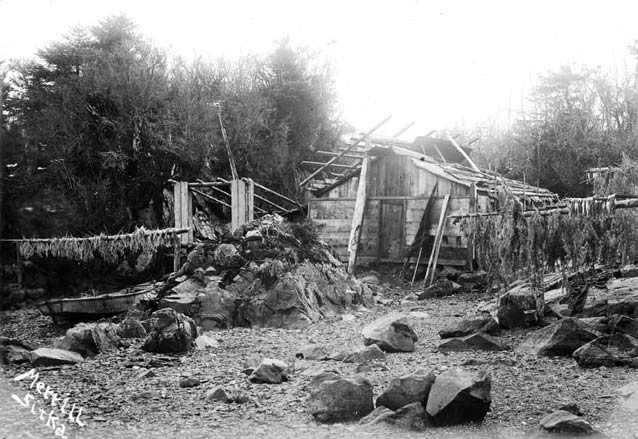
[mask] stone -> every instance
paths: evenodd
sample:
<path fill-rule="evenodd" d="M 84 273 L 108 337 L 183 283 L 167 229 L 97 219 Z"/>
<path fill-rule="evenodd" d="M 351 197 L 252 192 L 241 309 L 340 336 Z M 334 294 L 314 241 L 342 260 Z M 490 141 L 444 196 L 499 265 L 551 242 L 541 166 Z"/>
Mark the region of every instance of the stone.
<path fill-rule="evenodd" d="M 537 297 L 531 289 L 523 287 L 517 287 L 507 292 L 500 297 L 498 301 L 497 315 L 497 319 L 500 326 L 509 329 L 527 327 L 536 323 L 538 318 L 537 303 Z"/>
<path fill-rule="evenodd" d="M 400 408 L 395 412 L 384 418 L 385 422 L 400 428 L 408 430 L 421 431 L 426 429 L 429 425 L 429 418 L 421 401 L 408 404 Z"/>
<path fill-rule="evenodd" d="M 202 350 L 218 348 L 219 347 L 219 343 L 213 335 L 204 333 L 200 335 L 195 339 L 194 343 L 197 350 Z"/>
<path fill-rule="evenodd" d="M 572 402 L 559 407 L 558 411 L 559 410 L 563 410 L 571 413 L 577 416 L 583 416 L 584 414 L 580 408 L 576 403 Z"/>
<path fill-rule="evenodd" d="M 598 337 L 600 333 L 596 332 L 593 328 L 583 323 L 579 319 L 573 318 L 564 318 L 551 325 L 538 330 L 528 336 L 517 348 L 518 351 L 536 355 L 559 356 L 571 356 L 577 349 Z"/>
<path fill-rule="evenodd" d="M 378 424 L 385 421 L 385 420 L 396 412 L 384 406 L 379 406 L 371 412 L 360 420 L 359 423 L 363 425 L 373 425 Z"/>
<path fill-rule="evenodd" d="M 473 317 L 466 318 L 454 324 L 450 325 L 439 331 L 439 336 L 443 338 L 463 337 L 477 332 L 492 333 L 498 332 L 499 326 L 495 319 L 489 313 L 484 313 Z"/>
<path fill-rule="evenodd" d="M 540 428 L 548 432 L 555 433 L 566 433 L 576 435 L 591 434 L 595 432 L 590 423 L 583 418 L 567 411 L 563 410 L 558 410 L 540 419 Z"/>
<path fill-rule="evenodd" d="M 620 394 L 620 400 L 622 408 L 631 412 L 638 412 L 638 381 L 634 381 L 618 389 L 618 393 Z"/>
<path fill-rule="evenodd" d="M 99 353 L 117 350 L 120 344 L 120 338 L 118 334 L 118 326 L 111 323 L 80 323 L 68 330 L 61 342 L 57 343 L 55 347 L 61 349 L 76 352 L 85 357 L 93 357 Z"/>
<path fill-rule="evenodd" d="M 118 324 L 117 333 L 119 337 L 124 339 L 133 338 L 144 338 L 147 336 L 147 332 L 143 325 L 139 320 L 132 317 L 128 317 Z"/>
<path fill-rule="evenodd" d="M 29 362 L 31 358 L 30 353 L 33 349 L 31 346 L 17 339 L 0 336 L 0 364 L 17 364 Z"/>
<path fill-rule="evenodd" d="M 231 291 L 220 288 L 217 282 L 212 282 L 207 284 L 202 294 L 198 295 L 199 313 L 199 323 L 205 331 L 215 328 L 228 328 L 233 326 L 233 316 L 236 311 L 236 299 L 239 296 Z"/>
<path fill-rule="evenodd" d="M 205 395 L 205 400 L 209 402 L 214 401 L 231 402 L 232 398 L 226 390 L 220 386 L 216 387 L 208 390 Z"/>
<path fill-rule="evenodd" d="M 314 344 L 312 345 L 307 345 L 299 349 L 297 353 L 295 353 L 295 357 L 300 359 L 318 361 L 328 360 L 330 355 L 324 346 Z"/>
<path fill-rule="evenodd" d="M 310 383 L 310 387 L 316 387 L 323 382 L 326 381 L 337 379 L 341 377 L 341 375 L 338 371 L 334 370 L 323 370 L 311 376 Z"/>
<path fill-rule="evenodd" d="M 238 250 L 233 244 L 228 243 L 224 243 L 217 246 L 213 253 L 213 257 L 214 265 L 218 268 L 226 269 L 231 268 L 238 268 L 242 266 L 245 262 Z"/>
<path fill-rule="evenodd" d="M 638 266 L 631 264 L 630 265 L 626 265 L 622 267 L 620 267 L 619 272 L 620 272 L 620 276 L 624 278 L 629 278 L 638 277 Z"/>
<path fill-rule="evenodd" d="M 259 383 L 279 384 L 288 380 L 287 370 L 288 372 L 288 365 L 283 361 L 275 359 L 264 358 L 261 362 L 251 374 L 249 377 L 250 382 Z"/>
<path fill-rule="evenodd" d="M 489 374 L 484 371 L 473 373 L 456 368 L 452 368 L 437 376 L 431 388 L 426 405 L 426 409 L 430 421 L 433 426 L 439 426 L 452 425 L 482 421 L 490 408 L 491 400 L 491 379 Z"/>
<path fill-rule="evenodd" d="M 50 348 L 40 348 L 31 352 L 31 364 L 34 366 L 53 366 L 78 363 L 83 361 L 82 355 L 76 352 L 70 351 L 64 349 Z"/>
<path fill-rule="evenodd" d="M 418 296 L 418 300 L 423 300 L 431 298 L 440 297 L 444 297 L 452 295 L 461 292 L 463 288 L 461 285 L 446 278 L 438 278 L 434 284 L 428 287 L 422 292 Z"/>
<path fill-rule="evenodd" d="M 201 383 L 199 379 L 192 377 L 184 377 L 179 380 L 179 386 L 182 388 L 186 388 L 199 386 Z"/>
<path fill-rule="evenodd" d="M 376 345 L 370 345 L 345 356 L 342 361 L 346 363 L 366 363 L 375 360 L 386 360 L 386 354 Z"/>
<path fill-rule="evenodd" d="M 155 377 L 156 375 L 154 371 L 149 369 L 145 370 L 144 370 L 137 374 L 137 378 L 143 379 L 144 378 L 148 378 Z"/>
<path fill-rule="evenodd" d="M 372 384 L 366 379 L 358 377 L 348 378 L 344 377 L 340 377 L 335 379 L 323 381 L 311 391 L 308 401 L 308 410 L 319 422 L 339 422 L 357 420 L 367 415 L 374 409 L 373 400 L 373 391 Z"/>
<path fill-rule="evenodd" d="M 575 351 L 573 355 L 579 365 L 583 367 L 616 366 L 628 366 L 638 368 L 638 340 L 628 335 L 621 333 L 614 333 L 616 334 L 602 336 L 595 339 L 584 345 Z"/>
<path fill-rule="evenodd" d="M 160 299 L 159 304 L 159 308 L 170 308 L 180 313 L 191 316 L 197 313 L 198 309 L 198 294 L 204 291 L 205 285 L 202 281 L 192 276 L 191 277 L 180 283 L 171 289 L 168 295 Z"/>
<path fill-rule="evenodd" d="M 383 406 L 395 411 L 409 403 L 426 401 L 432 385 L 435 379 L 435 374 L 424 370 L 420 370 L 413 373 L 397 378 L 393 378 L 390 382 L 388 388 L 377 398 L 376 403 L 377 407 Z"/>
<path fill-rule="evenodd" d="M 611 317 L 610 316 L 609 321 L 610 333 L 620 332 L 628 335 L 634 338 L 638 338 L 638 320 L 622 315 L 615 315 Z"/>
<path fill-rule="evenodd" d="M 487 285 L 488 277 L 488 273 L 482 270 L 478 270 L 480 271 L 468 272 L 459 274 L 456 280 L 457 283 L 463 286 L 470 288 L 474 287 L 475 285 L 482 286 Z"/>
<path fill-rule="evenodd" d="M 375 274 L 368 274 L 358 278 L 360 282 L 372 285 L 379 285 L 380 281 L 377 275 Z"/>
<path fill-rule="evenodd" d="M 344 351 L 338 350 L 333 350 L 335 351 L 331 351 L 328 357 L 328 360 L 334 361 L 338 361 L 340 362 L 344 360 L 348 357 L 349 353 Z"/>
<path fill-rule="evenodd" d="M 197 330 L 194 321 L 190 318 L 170 308 L 165 308 L 154 312 L 151 316 L 151 329 L 146 338 L 142 347 L 145 351 L 164 353 L 183 353 L 188 351 L 192 348 L 194 339 L 197 337 Z"/>
<path fill-rule="evenodd" d="M 496 339 L 487 334 L 481 333 L 475 333 L 462 338 L 457 338 L 449 339 L 442 343 L 438 347 L 439 351 L 445 352 L 454 351 L 499 351 L 508 349 Z"/>
<path fill-rule="evenodd" d="M 623 278 L 613 279 L 608 282 L 606 289 L 599 289 L 594 287 L 590 287 L 590 292 L 581 316 L 588 317 L 610 316 L 616 314 L 623 315 L 634 318 L 638 318 L 638 277 L 631 277 L 629 278 Z"/>
<path fill-rule="evenodd" d="M 418 339 L 417 335 L 408 323 L 408 315 L 403 313 L 393 313 L 376 320 L 365 327 L 362 331 L 364 339 L 364 344 L 367 346 L 374 344 L 378 345 L 380 349 L 386 352 L 413 352 L 415 348 L 415 343 Z"/>

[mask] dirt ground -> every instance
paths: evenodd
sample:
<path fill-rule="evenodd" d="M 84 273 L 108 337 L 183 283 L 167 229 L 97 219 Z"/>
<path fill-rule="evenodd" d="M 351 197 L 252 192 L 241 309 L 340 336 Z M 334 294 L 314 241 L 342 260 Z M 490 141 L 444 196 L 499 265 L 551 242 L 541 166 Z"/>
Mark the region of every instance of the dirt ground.
<path fill-rule="evenodd" d="M 616 389 L 638 378 L 638 369 L 613 368 L 581 369 L 572 358 L 532 357 L 512 351 L 441 353 L 436 350 L 439 329 L 475 311 L 479 302 L 491 299 L 485 295 L 463 295 L 432 299 L 401 305 L 400 301 L 409 292 L 402 288 L 387 288 L 384 295 L 389 303 L 374 308 L 353 310 L 354 319 L 339 315 L 316 323 L 303 330 L 235 328 L 214 333 L 220 343 L 218 348 L 173 357 L 142 352 L 138 343 L 113 353 L 102 354 L 77 365 L 43 369 L 40 380 L 82 405 L 87 426 L 67 437 L 189 437 L 386 437 L 390 435 L 404 437 L 519 437 L 537 425 L 541 417 L 567 403 L 575 402 L 596 427 L 612 437 L 638 438 L 638 420 L 619 411 Z M 293 356 L 298 348 L 309 343 L 320 343 L 331 349 L 354 350 L 363 346 L 360 329 L 376 318 L 394 310 L 419 311 L 414 328 L 419 338 L 415 352 L 388 354 L 386 362 L 358 372 L 373 382 L 375 397 L 384 390 L 391 379 L 422 368 L 440 371 L 457 366 L 472 370 L 487 369 L 492 377 L 492 409 L 482 425 L 413 433 L 382 426 L 362 426 L 355 424 L 320 425 L 306 411 L 309 379 L 298 374 L 304 366 Z M 2 368 L 0 395 L 0 437 L 49 437 L 52 431 L 42 429 L 35 418 L 25 419 L 26 410 L 20 407 L 8 396 L 13 392 L 26 393 L 28 384 L 12 382 L 12 378 L 28 368 Z M 0 334 L 21 339 L 39 346 L 51 345 L 51 338 L 64 333 L 48 319 L 32 309 L 1 313 Z M 289 381 L 278 385 L 250 383 L 242 371 L 255 356 L 281 359 L 296 368 Z M 242 404 L 204 401 L 206 390 L 218 385 L 245 395 L 248 401 Z M 516 346 L 530 330 L 502 331 L 497 338 L 511 346 Z M 321 366 L 348 374 L 357 374 L 357 365 L 322 361 Z M 203 384 L 190 388 L 180 388 L 178 383 L 181 376 L 197 377 Z M 154 372 L 153 377 L 139 378 L 144 366 Z M 15 429 L 20 429 L 21 435 L 13 436 Z"/>

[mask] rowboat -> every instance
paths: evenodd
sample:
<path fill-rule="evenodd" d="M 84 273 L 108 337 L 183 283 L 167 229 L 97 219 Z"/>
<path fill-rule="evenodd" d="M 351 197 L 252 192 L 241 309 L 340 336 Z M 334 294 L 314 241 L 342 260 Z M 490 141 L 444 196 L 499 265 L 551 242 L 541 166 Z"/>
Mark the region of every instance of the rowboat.
<path fill-rule="evenodd" d="M 152 283 L 147 283 L 113 293 L 94 296 L 71 298 L 67 298 L 48 300 L 41 302 L 36 305 L 39 311 L 44 315 L 50 316 L 56 324 L 62 324 L 70 322 L 87 321 L 111 316 L 134 309 L 143 300 L 155 297 L 155 290 Z"/>

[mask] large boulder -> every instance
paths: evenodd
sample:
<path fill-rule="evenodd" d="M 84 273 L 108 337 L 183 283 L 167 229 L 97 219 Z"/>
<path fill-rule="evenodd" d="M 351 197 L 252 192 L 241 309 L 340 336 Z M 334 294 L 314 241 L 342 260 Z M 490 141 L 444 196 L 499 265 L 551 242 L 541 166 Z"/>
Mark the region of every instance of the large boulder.
<path fill-rule="evenodd" d="M 507 347 L 503 345 L 496 339 L 485 333 L 475 333 L 462 338 L 455 338 L 446 340 L 438 346 L 439 351 L 445 352 L 454 351 L 498 351 L 507 349 Z"/>
<path fill-rule="evenodd" d="M 619 392 L 621 398 L 620 403 L 622 408 L 631 412 L 638 413 L 638 381 L 634 381 L 618 389 L 618 394 Z"/>
<path fill-rule="evenodd" d="M 81 354 L 63 349 L 51 348 L 40 348 L 31 352 L 31 364 L 34 366 L 55 366 L 69 364 L 74 364 L 83 361 L 83 358 Z"/>
<path fill-rule="evenodd" d="M 527 337 L 518 348 L 519 351 L 539 355 L 571 356 L 575 350 L 598 337 L 600 334 L 588 325 L 575 318 L 564 318 L 551 325 L 536 331 Z"/>
<path fill-rule="evenodd" d="M 205 286 L 204 291 L 198 294 L 197 299 L 199 307 L 199 311 L 197 317 L 200 326 L 205 330 L 209 330 L 215 328 L 228 328 L 233 326 L 233 321 L 236 310 L 236 300 L 239 296 L 232 291 L 221 289 L 217 282 L 212 282 Z"/>
<path fill-rule="evenodd" d="M 386 360 L 386 354 L 376 345 L 371 345 L 364 348 L 362 348 L 352 353 L 346 355 L 342 360 L 343 362 L 348 363 L 367 363 L 371 361 L 378 360 Z"/>
<path fill-rule="evenodd" d="M 452 425 L 482 421 L 490 408 L 491 400 L 491 379 L 489 374 L 484 371 L 473 373 L 456 368 L 452 368 L 436 377 L 429 394 L 426 405 L 426 409 L 431 425 L 436 426 Z"/>
<path fill-rule="evenodd" d="M 535 294 L 530 288 L 522 287 L 517 287 L 503 294 L 498 300 L 497 317 L 499 325 L 505 328 L 511 329 L 525 327 L 535 324 L 539 318 L 538 299 Z"/>
<path fill-rule="evenodd" d="M 600 337 L 584 345 L 575 351 L 573 355 L 579 365 L 585 367 L 614 366 L 623 366 L 638 367 L 638 340 L 628 335 L 621 333 L 617 333 Z"/>
<path fill-rule="evenodd" d="M 120 344 L 120 338 L 118 334 L 118 326 L 111 323 L 80 323 L 75 326 L 67 330 L 65 336 L 60 343 L 56 343 L 56 348 L 63 349 L 79 353 L 85 357 L 92 357 L 99 353 L 112 351 L 117 349 Z"/>
<path fill-rule="evenodd" d="M 198 294 L 204 291 L 205 287 L 203 280 L 195 277 L 189 277 L 170 290 L 169 294 L 161 298 L 159 304 L 159 308 L 171 308 L 180 313 L 191 316 L 196 314 L 198 310 Z"/>
<path fill-rule="evenodd" d="M 454 324 L 450 325 L 439 331 L 439 336 L 442 338 L 462 337 L 468 335 L 479 332 L 490 333 L 497 332 L 499 328 L 498 324 L 494 318 L 488 313 L 482 313 L 481 315 L 473 316 L 475 317 L 466 318 Z"/>
<path fill-rule="evenodd" d="M 638 339 L 638 320 L 633 318 L 628 317 L 623 315 L 615 315 L 609 318 L 610 333 L 620 332 L 624 333 L 634 338 Z"/>
<path fill-rule="evenodd" d="M 249 377 L 250 382 L 258 383 L 279 384 L 288 380 L 288 365 L 283 361 L 274 359 L 264 358 Z"/>
<path fill-rule="evenodd" d="M 192 348 L 194 339 L 197 337 L 197 329 L 194 321 L 190 318 L 170 308 L 165 308 L 154 312 L 151 316 L 151 328 L 142 348 L 147 351 L 163 353 L 181 353 L 189 351 Z"/>
<path fill-rule="evenodd" d="M 388 387 L 376 400 L 376 406 L 379 407 L 383 406 L 395 411 L 409 403 L 426 401 L 432 385 L 435 380 L 435 373 L 424 370 L 420 370 L 413 373 L 397 378 L 391 380 Z"/>
<path fill-rule="evenodd" d="M 413 352 L 415 348 L 415 343 L 418 339 L 417 335 L 408 323 L 408 315 L 401 313 L 394 313 L 378 319 L 366 326 L 362 331 L 364 339 L 364 344 L 367 346 L 374 344 L 378 345 L 380 349 L 386 352 Z"/>
<path fill-rule="evenodd" d="M 372 384 L 367 380 L 363 378 L 339 378 L 321 381 L 316 388 L 312 390 L 308 400 L 308 408 L 310 413 L 318 420 L 322 422 L 338 422 L 356 420 L 361 418 L 369 413 L 374 409 L 373 400 L 373 391 Z"/>
<path fill-rule="evenodd" d="M 27 362 L 31 360 L 30 352 L 34 349 L 27 344 L 22 342 L 19 340 L 0 336 L 0 364 L 15 364 Z"/>

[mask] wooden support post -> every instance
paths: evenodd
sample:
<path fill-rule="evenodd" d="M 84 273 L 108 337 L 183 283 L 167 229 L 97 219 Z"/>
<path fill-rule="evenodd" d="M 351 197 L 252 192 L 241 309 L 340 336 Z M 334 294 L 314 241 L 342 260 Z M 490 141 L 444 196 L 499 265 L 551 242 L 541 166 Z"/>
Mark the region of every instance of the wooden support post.
<path fill-rule="evenodd" d="M 193 242 L 192 219 L 192 195 L 189 190 L 188 182 L 174 182 L 174 209 L 175 227 L 176 229 L 185 228 L 190 228 L 189 232 L 180 235 L 181 244 L 187 245 Z"/>
<path fill-rule="evenodd" d="M 474 238 L 473 234 L 469 234 L 467 238 L 467 267 L 469 270 L 473 270 L 474 250 Z M 469 213 L 471 214 L 476 213 L 477 207 L 477 191 L 476 184 L 472 183 L 469 190 Z"/>
<path fill-rule="evenodd" d="M 446 215 L 449 201 L 451 195 L 446 194 L 443 201 L 439 221 L 436 232 L 434 243 L 428 264 L 424 281 L 426 285 L 428 282 L 428 278 L 430 278 L 429 285 L 432 285 L 435 275 L 437 262 L 444 231 L 444 226 L 447 219 Z"/>
<path fill-rule="evenodd" d="M 174 260 L 173 261 L 173 270 L 174 272 L 178 271 L 181 266 L 181 242 L 180 235 L 175 235 L 173 239 Z"/>
<path fill-rule="evenodd" d="M 233 231 L 237 230 L 238 228 L 254 219 L 254 185 L 252 179 L 244 179 L 240 180 L 231 180 L 231 190 L 232 218 L 231 227 Z"/>
<path fill-rule="evenodd" d="M 348 248 L 349 256 L 348 273 L 353 274 L 355 268 L 356 260 L 361 234 L 367 197 L 367 176 L 370 158 L 367 154 L 362 160 L 361 172 L 359 177 L 359 181 L 352 223 Z"/>

